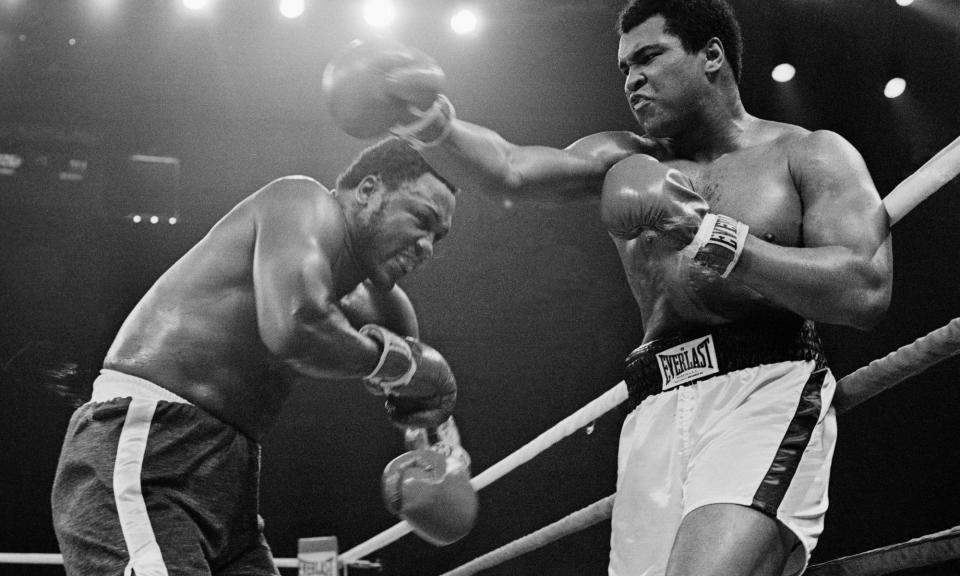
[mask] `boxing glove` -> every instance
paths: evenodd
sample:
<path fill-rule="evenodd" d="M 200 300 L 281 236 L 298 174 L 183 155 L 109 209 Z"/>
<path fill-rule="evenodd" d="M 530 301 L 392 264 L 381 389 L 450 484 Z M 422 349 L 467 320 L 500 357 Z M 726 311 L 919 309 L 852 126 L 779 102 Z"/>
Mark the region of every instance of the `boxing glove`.
<path fill-rule="evenodd" d="M 361 328 L 360 332 L 380 344 L 381 353 L 377 366 L 364 379 L 367 388 L 376 395 L 384 395 L 386 408 L 391 419 L 399 426 L 428 427 L 437 426 L 452 415 L 456 400 L 456 383 L 453 373 L 443 356 L 433 348 L 413 338 L 403 338 L 380 326 L 371 324 Z"/>
<path fill-rule="evenodd" d="M 748 234 L 748 226 L 727 216 L 709 213 L 706 201 L 694 191 L 690 178 L 678 170 L 666 166 L 652 157 L 642 154 L 636 154 L 618 162 L 607 172 L 602 190 L 601 203 L 602 220 L 612 236 L 627 240 L 635 238 L 645 229 L 655 230 L 665 243 L 685 256 L 725 277 L 731 272 L 740 256 Z"/>
<path fill-rule="evenodd" d="M 469 467 L 463 462 L 431 449 L 420 449 L 404 453 L 393 460 L 386 466 L 382 479 L 382 493 L 386 507 L 390 512 L 408 522 L 415 533 L 423 539 L 437 546 L 448 545 L 466 536 L 474 526 L 478 510 L 477 494 L 470 482 Z"/>
<path fill-rule="evenodd" d="M 329 111 L 336 124 L 347 133 L 358 138 L 367 138 L 391 132 L 418 149 L 440 143 L 449 131 L 455 112 L 449 100 L 441 94 L 445 79 L 444 74 L 434 60 L 422 52 L 385 38 L 375 38 L 367 41 L 356 40 L 335 56 L 325 68 L 321 86 L 327 102 Z"/>

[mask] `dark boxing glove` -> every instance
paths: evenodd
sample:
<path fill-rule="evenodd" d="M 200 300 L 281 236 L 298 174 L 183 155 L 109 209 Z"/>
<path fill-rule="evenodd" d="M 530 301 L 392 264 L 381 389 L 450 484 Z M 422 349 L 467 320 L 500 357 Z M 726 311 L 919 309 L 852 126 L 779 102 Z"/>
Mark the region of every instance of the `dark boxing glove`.
<path fill-rule="evenodd" d="M 606 173 L 601 200 L 602 220 L 613 236 L 627 240 L 636 238 L 644 228 L 655 230 L 666 244 L 679 251 L 685 256 L 725 277 L 732 271 L 741 253 L 749 231 L 748 226 L 727 216 L 709 213 L 707 203 L 694 190 L 689 177 L 647 155 L 637 154 L 620 161 Z"/>
<path fill-rule="evenodd" d="M 376 38 L 365 41 L 356 40 L 335 56 L 323 71 L 322 89 L 327 101 L 330 114 L 338 126 L 348 134 L 358 138 L 364 138 L 391 133 L 403 139 L 416 149 L 434 145 L 442 141 L 449 132 L 451 120 L 455 117 L 453 106 L 442 93 L 445 76 L 434 60 L 422 52 L 385 38 Z"/>
<path fill-rule="evenodd" d="M 399 426 L 422 427 L 437 426 L 449 418 L 453 411 L 456 400 L 456 383 L 452 371 L 443 356 L 433 348 L 413 338 L 403 338 L 380 326 L 367 324 L 359 332 L 377 341 L 381 348 L 381 355 L 376 367 L 363 381 L 373 394 L 386 396 L 386 408 L 392 420 Z"/>

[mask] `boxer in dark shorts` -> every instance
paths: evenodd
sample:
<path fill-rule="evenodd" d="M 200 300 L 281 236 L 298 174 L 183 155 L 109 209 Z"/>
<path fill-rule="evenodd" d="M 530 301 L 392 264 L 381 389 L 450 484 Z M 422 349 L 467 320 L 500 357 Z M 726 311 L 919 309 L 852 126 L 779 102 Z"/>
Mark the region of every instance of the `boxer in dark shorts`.
<path fill-rule="evenodd" d="M 277 419 L 291 386 L 361 386 L 386 399 L 389 417 L 400 427 L 436 426 L 450 419 L 457 389 L 450 367 L 437 351 L 416 339 L 418 326 L 411 302 L 395 282 L 430 258 L 435 244 L 449 231 L 455 204 L 454 187 L 438 176 L 409 145 L 389 138 L 364 150 L 338 179 L 333 192 L 309 177 L 278 178 L 238 204 L 200 241 L 158 279 L 126 319 L 107 354 L 91 399 L 71 417 L 52 492 L 53 519 L 67 574 L 276 574 L 258 511 L 260 441 Z M 449 532 L 449 523 L 432 533 L 440 542 L 463 535 Z M 432 498 L 417 495 L 420 508 L 428 508 Z"/>

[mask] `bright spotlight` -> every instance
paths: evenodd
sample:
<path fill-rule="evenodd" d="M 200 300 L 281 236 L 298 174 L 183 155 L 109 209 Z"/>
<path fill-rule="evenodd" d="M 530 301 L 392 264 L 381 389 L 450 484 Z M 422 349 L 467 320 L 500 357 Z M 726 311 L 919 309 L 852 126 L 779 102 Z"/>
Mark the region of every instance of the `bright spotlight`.
<path fill-rule="evenodd" d="M 394 5 L 391 0 L 367 0 L 364 9 L 364 16 L 367 23 L 373 27 L 384 28 L 392 24 L 396 17 L 396 10 Z"/>
<path fill-rule="evenodd" d="M 168 221 L 169 225 L 176 225 L 178 221 L 178 220 L 176 217 L 172 216 L 168 218 Z"/>
<path fill-rule="evenodd" d="M 888 81 L 884 89 L 884 94 L 886 97 L 891 99 L 896 98 L 903 94 L 906 88 L 906 81 L 902 78 L 894 78 Z"/>
<path fill-rule="evenodd" d="M 785 63 L 781 63 L 774 68 L 771 75 L 776 82 L 784 83 L 793 79 L 796 72 L 795 68 L 791 64 Z"/>
<path fill-rule="evenodd" d="M 450 21 L 451 28 L 458 34 L 468 34 L 477 30 L 477 17 L 472 11 L 465 9 L 455 12 Z"/>
<path fill-rule="evenodd" d="M 142 221 L 142 217 L 138 214 L 134 214 L 131 219 L 133 223 L 139 223 Z"/>
<path fill-rule="evenodd" d="M 185 8 L 192 10 L 200 10 L 206 7 L 207 3 L 207 0 L 182 0 L 182 3 Z"/>
<path fill-rule="evenodd" d="M 896 3 L 900 6 L 908 6 L 912 4 L 914 0 L 896 0 Z"/>
<path fill-rule="evenodd" d="M 149 220 L 151 224 L 155 224 L 159 223 L 159 216 L 155 215 L 152 215 Z"/>
<path fill-rule="evenodd" d="M 297 18 L 302 15 L 305 9 L 305 0 L 280 0 L 279 7 L 280 12 L 284 17 L 292 19 Z"/>

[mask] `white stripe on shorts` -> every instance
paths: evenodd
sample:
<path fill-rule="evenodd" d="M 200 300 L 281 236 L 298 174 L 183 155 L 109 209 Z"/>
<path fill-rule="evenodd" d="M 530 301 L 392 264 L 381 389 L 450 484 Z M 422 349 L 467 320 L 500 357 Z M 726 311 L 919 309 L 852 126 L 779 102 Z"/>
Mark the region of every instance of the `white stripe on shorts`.
<path fill-rule="evenodd" d="M 147 511 L 141 488 L 141 470 L 151 423 L 158 401 L 133 397 L 131 401 L 119 440 L 113 478 L 113 485 L 118 515 L 130 559 L 124 572 L 124 576 L 130 576 L 132 568 L 138 576 L 169 576 L 159 548 Z"/>

